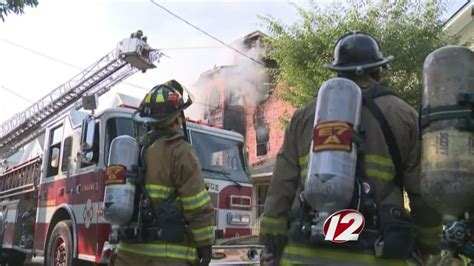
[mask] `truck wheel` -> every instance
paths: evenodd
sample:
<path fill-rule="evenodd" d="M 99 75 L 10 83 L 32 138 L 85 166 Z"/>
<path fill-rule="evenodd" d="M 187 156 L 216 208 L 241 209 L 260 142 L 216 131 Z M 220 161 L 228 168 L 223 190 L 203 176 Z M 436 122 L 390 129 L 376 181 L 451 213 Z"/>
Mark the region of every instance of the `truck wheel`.
<path fill-rule="evenodd" d="M 47 245 L 47 250 L 45 260 L 45 266 L 68 266 L 72 265 L 73 259 L 73 253 L 72 232 L 71 221 L 68 220 L 57 223 L 52 232 Z"/>

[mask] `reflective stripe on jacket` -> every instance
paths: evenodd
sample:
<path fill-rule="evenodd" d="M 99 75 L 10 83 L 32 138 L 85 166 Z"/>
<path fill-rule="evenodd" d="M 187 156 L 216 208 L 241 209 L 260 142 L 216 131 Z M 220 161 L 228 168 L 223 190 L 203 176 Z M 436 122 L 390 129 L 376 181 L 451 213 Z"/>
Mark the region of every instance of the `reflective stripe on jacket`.
<path fill-rule="evenodd" d="M 121 243 L 117 246 L 117 250 L 135 254 L 140 255 L 154 257 L 159 257 L 177 259 L 182 260 L 193 261 L 197 260 L 196 250 L 194 247 L 182 245 L 177 245 L 168 243 L 160 242 L 154 243 L 145 243 L 135 244 Z"/>
<path fill-rule="evenodd" d="M 288 224 L 287 217 L 291 208 L 299 208 L 298 198 L 308 172 L 308 156 L 311 144 L 316 103 L 315 97 L 310 102 L 295 112 L 286 130 L 283 145 L 278 153 L 271 183 L 265 203 L 264 212 L 261 222 L 260 235 L 265 242 L 272 237 L 287 236 Z M 438 236 L 441 231 L 441 217 L 422 200 L 420 189 L 420 144 L 418 128 L 418 118 L 415 110 L 399 98 L 391 95 L 386 95 L 375 99 L 375 101 L 384 114 L 394 134 L 402 157 L 402 163 L 405 167 L 403 173 L 402 182 L 410 201 L 410 206 L 417 228 L 417 244 L 423 252 L 432 254 L 439 252 L 438 241 Z M 381 191 L 386 191 L 388 186 L 394 186 L 395 169 L 381 129 L 377 121 L 364 105 L 361 115 L 361 121 L 366 137 L 365 163 L 367 178 L 375 188 L 375 201 L 380 202 L 382 195 Z M 383 202 L 403 207 L 404 203 L 401 191 L 397 189 L 393 189 Z M 351 257 L 335 256 L 339 259 L 346 259 L 351 262 Z M 363 89 L 369 87 L 360 85 Z"/>
<path fill-rule="evenodd" d="M 407 261 L 399 260 L 389 260 L 377 258 L 370 253 L 366 253 L 347 250 L 337 250 L 325 248 L 315 247 L 293 243 L 290 242 L 285 248 L 281 262 L 281 265 L 310 265 L 339 266 L 357 266 L 361 265 L 388 266 L 400 266 L 411 265 Z"/>

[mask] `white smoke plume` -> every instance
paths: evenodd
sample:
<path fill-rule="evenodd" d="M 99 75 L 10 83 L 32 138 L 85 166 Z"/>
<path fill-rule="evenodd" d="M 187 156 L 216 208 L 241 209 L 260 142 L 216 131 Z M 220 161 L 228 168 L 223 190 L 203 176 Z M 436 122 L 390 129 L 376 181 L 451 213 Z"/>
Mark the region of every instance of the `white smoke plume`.
<path fill-rule="evenodd" d="M 262 46 L 259 40 L 253 43 L 251 48 L 244 44 L 243 39 L 231 45 L 249 57 L 238 54 L 234 51 L 230 50 L 225 59 L 228 63 L 223 66 L 216 66 L 208 72 L 216 71 L 216 74 L 203 74 L 200 78 L 190 89 L 191 90 L 196 102 L 190 109 L 193 119 L 203 119 L 205 114 L 208 109 L 216 108 L 216 102 L 209 101 L 208 96 L 205 91 L 219 95 L 220 98 L 224 97 L 229 107 L 235 106 L 246 107 L 258 105 L 261 101 L 266 99 L 268 93 L 266 84 L 268 83 L 269 77 L 265 70 L 261 58 L 264 51 Z M 247 58 L 250 57 L 261 63 L 261 65 Z M 221 96 L 221 89 L 225 89 L 226 93 Z"/>

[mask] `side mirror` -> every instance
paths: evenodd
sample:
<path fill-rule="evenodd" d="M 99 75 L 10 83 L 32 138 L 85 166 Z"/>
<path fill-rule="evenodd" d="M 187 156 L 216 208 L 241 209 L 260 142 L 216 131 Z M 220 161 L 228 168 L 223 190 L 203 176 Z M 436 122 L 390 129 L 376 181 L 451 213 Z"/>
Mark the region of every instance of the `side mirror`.
<path fill-rule="evenodd" d="M 88 116 L 84 119 L 83 124 L 81 147 L 81 151 L 83 152 L 90 151 L 93 149 L 94 145 L 95 125 L 95 118 L 92 116 Z"/>

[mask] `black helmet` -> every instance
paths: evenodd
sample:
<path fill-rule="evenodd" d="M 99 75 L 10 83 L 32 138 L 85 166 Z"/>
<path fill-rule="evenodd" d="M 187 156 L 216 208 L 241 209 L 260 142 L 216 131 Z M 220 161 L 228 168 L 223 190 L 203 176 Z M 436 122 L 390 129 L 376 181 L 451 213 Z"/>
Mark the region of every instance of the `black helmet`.
<path fill-rule="evenodd" d="M 137 112 L 133 115 L 133 119 L 138 122 L 144 122 L 148 124 L 159 124 L 166 125 L 179 115 L 181 112 L 192 104 L 191 96 L 185 103 L 183 99 L 183 87 L 176 80 L 171 80 L 166 83 L 155 86 L 146 95 L 139 107 Z"/>
<path fill-rule="evenodd" d="M 326 67 L 333 71 L 340 72 L 356 72 L 357 74 L 361 74 L 366 70 L 371 70 L 380 67 L 386 66 L 395 58 L 392 56 L 384 57 L 381 51 L 377 40 L 367 33 L 361 32 L 352 32 L 343 36 L 337 41 L 334 52 L 334 60 L 333 64 L 325 64 Z"/>

